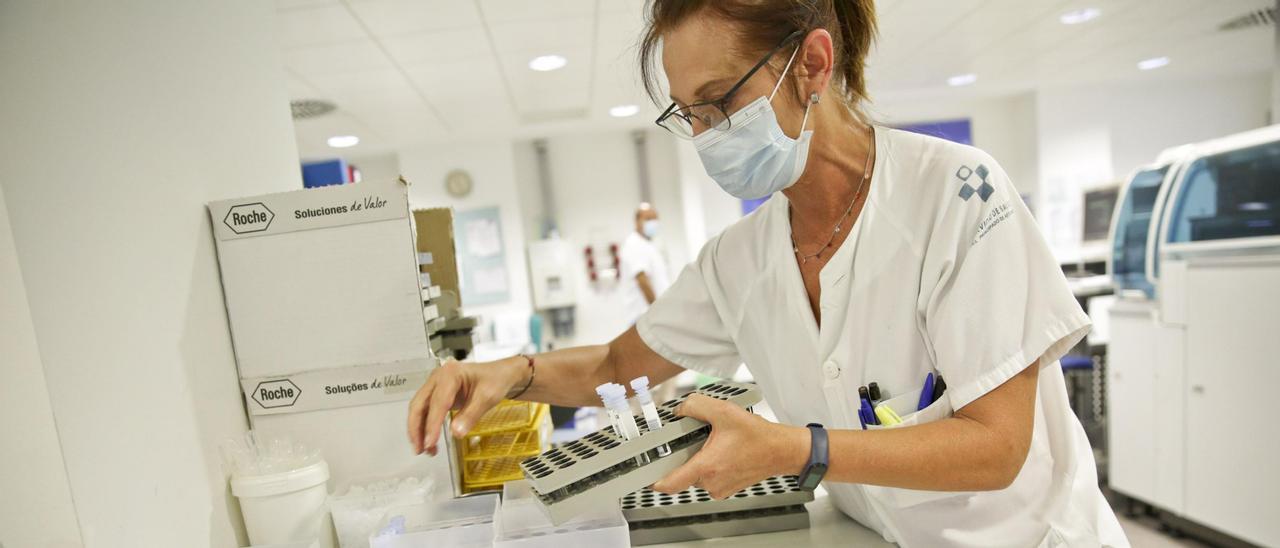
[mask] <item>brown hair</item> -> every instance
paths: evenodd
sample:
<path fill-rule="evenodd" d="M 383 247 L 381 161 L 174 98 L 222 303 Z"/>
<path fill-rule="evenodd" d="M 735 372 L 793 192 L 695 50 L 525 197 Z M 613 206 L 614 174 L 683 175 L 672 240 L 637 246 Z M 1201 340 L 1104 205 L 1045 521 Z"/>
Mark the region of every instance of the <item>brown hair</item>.
<path fill-rule="evenodd" d="M 655 103 L 661 102 L 655 63 L 656 50 L 661 37 L 693 15 L 706 10 L 737 27 L 736 32 L 742 55 L 747 58 L 764 54 L 793 32 L 799 30 L 805 33 L 821 28 L 831 33 L 834 53 L 834 84 L 843 101 L 857 113 L 860 104 L 868 98 L 864 73 L 865 61 L 877 33 L 877 27 L 873 0 L 650 0 L 647 7 L 646 28 L 639 47 L 639 56 L 642 80 L 646 91 Z"/>

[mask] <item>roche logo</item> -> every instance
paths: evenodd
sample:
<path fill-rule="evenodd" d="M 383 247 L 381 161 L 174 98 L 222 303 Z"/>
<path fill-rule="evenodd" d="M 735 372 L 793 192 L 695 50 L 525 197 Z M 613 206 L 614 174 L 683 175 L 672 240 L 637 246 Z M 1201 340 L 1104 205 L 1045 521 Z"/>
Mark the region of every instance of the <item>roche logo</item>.
<path fill-rule="evenodd" d="M 282 379 L 278 380 L 260 382 L 254 390 L 252 397 L 260 406 L 267 409 L 292 406 L 301 394 L 301 390 L 290 379 Z"/>
<path fill-rule="evenodd" d="M 975 169 L 971 169 L 966 166 L 961 166 L 955 176 L 963 182 L 958 196 L 963 200 L 967 201 L 976 193 L 984 203 L 986 202 L 994 192 L 994 187 L 988 183 L 989 170 L 982 163 Z M 981 182 L 977 187 L 971 186 L 968 181 L 976 174 Z"/>
<path fill-rule="evenodd" d="M 260 202 L 237 205 L 230 208 L 224 220 L 224 224 L 237 234 L 260 232 L 267 230 L 274 218 L 274 213 Z"/>

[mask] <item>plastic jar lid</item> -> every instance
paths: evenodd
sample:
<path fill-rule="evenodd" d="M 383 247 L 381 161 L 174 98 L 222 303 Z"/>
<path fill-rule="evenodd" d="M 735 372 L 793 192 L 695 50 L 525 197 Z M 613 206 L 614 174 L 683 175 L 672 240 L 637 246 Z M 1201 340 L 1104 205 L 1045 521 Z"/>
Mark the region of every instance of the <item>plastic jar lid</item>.
<path fill-rule="evenodd" d="M 329 467 L 324 460 L 302 468 L 280 473 L 232 478 L 230 483 L 233 494 L 238 497 L 266 497 L 300 491 L 326 482 L 330 476 Z"/>

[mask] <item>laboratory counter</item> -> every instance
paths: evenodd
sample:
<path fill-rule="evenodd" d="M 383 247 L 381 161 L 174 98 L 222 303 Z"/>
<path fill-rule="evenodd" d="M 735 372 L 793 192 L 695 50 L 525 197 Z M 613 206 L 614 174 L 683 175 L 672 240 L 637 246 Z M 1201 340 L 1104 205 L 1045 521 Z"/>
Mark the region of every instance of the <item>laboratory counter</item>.
<path fill-rule="evenodd" d="M 786 546 L 790 547 L 811 546 L 893 547 L 897 545 L 885 541 L 879 534 L 865 527 L 842 513 L 833 505 L 825 491 L 820 489 L 815 500 L 806 504 L 810 517 L 810 527 L 805 529 L 672 543 L 650 545 L 657 547 L 732 546 L 736 548 L 769 547 Z"/>

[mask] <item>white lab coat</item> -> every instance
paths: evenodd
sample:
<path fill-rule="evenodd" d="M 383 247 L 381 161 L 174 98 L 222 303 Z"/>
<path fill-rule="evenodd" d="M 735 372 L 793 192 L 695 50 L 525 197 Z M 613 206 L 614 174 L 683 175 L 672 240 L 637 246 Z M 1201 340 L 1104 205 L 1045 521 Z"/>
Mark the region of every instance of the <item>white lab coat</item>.
<path fill-rule="evenodd" d="M 974 148 L 896 130 L 876 128 L 877 155 L 867 203 L 851 233 L 820 273 L 821 328 L 814 321 L 791 246 L 788 201 L 780 194 L 712 240 L 638 323 L 639 336 L 657 353 L 686 368 L 728 378 L 741 362 L 746 364 L 781 421 L 797 425 L 818 421 L 831 429 L 859 429 L 857 388 L 874 381 L 897 402 L 914 402 L 928 371 L 942 374 L 949 388 L 943 398 L 914 415 L 914 403 L 895 406 L 908 424 L 942 419 L 997 387 L 1038 359 L 1040 368 L 1033 438 L 1026 462 L 1010 488 L 985 492 L 935 492 L 824 482 L 836 505 L 846 514 L 903 546 L 1128 546 L 1127 540 L 1097 485 L 1094 459 L 1083 430 L 1069 407 L 1058 358 L 1088 332 L 1089 321 L 1068 290 L 1064 276 L 1009 178 L 990 156 Z"/>
<path fill-rule="evenodd" d="M 649 304 L 635 279 L 639 273 L 644 272 L 656 297 L 666 291 L 670 284 L 668 269 L 664 258 L 655 244 L 633 230 L 625 240 L 620 251 L 620 276 L 622 285 L 623 311 L 628 325 L 634 324 L 637 320 L 648 308 Z"/>

